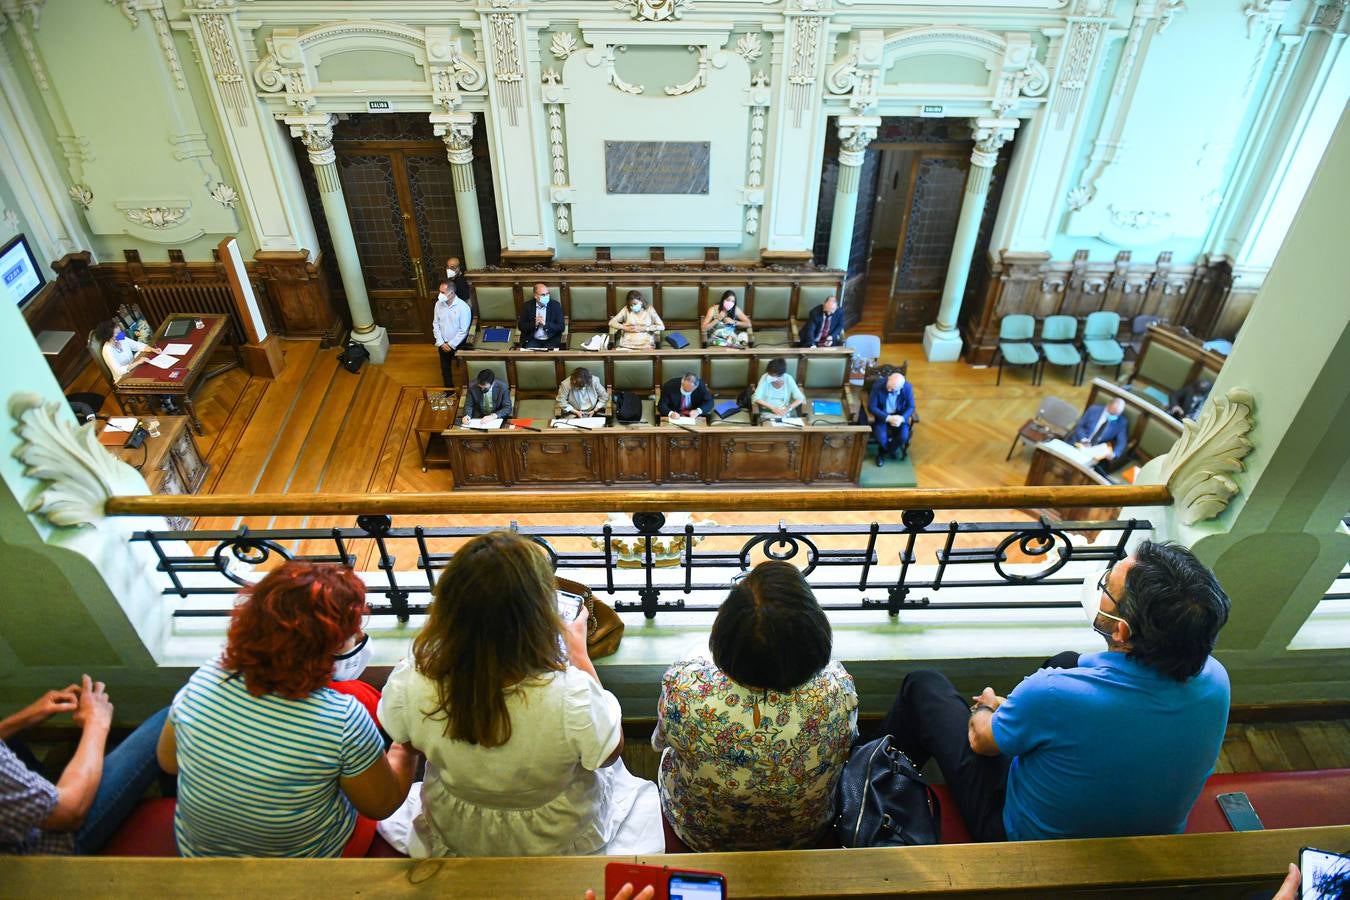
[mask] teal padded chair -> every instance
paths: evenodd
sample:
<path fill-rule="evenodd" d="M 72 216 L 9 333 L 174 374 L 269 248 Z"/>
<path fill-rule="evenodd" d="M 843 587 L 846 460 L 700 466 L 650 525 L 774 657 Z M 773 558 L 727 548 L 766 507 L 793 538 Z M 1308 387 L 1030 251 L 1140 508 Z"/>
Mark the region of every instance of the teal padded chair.
<path fill-rule="evenodd" d="M 474 300 L 478 307 L 477 318 L 479 326 L 475 341 L 475 350 L 503 351 L 511 348 L 519 338 L 516 326 L 519 311 L 516 304 L 514 287 L 508 286 L 499 286 L 479 286 L 474 289 Z M 488 327 L 497 328 L 505 327 L 510 330 L 506 340 L 488 342 L 482 337 Z"/>
<path fill-rule="evenodd" d="M 995 354 L 998 370 L 996 385 L 1001 384 L 1001 376 L 1005 362 L 1011 366 L 1029 366 L 1031 370 L 1031 380 L 1033 385 L 1039 383 L 1039 365 L 1041 361 L 1040 353 L 1032 342 L 1035 328 L 1035 320 L 1033 316 L 1024 314 L 1012 314 L 1004 316 L 1000 323 L 999 341 Z"/>
<path fill-rule="evenodd" d="M 1086 320 L 1083 333 L 1084 362 L 1080 369 L 1079 385 L 1083 381 L 1086 365 L 1115 366 L 1114 381 L 1119 382 L 1120 369 L 1124 358 L 1124 348 L 1116 339 L 1121 319 L 1117 313 L 1109 311 L 1099 311 L 1089 314 Z"/>
<path fill-rule="evenodd" d="M 568 349 L 577 350 L 582 349 L 582 345 L 596 334 L 608 334 L 608 288 L 603 285 L 578 285 L 568 287 L 569 311 L 569 322 L 572 326 L 568 345 Z"/>
<path fill-rule="evenodd" d="M 1074 385 L 1079 383 L 1081 374 L 1082 356 L 1075 345 L 1078 329 L 1078 322 L 1075 317 L 1066 315 L 1049 316 L 1044 320 L 1041 337 L 1041 351 L 1044 357 L 1041 369 L 1043 379 L 1045 365 L 1072 367 Z"/>

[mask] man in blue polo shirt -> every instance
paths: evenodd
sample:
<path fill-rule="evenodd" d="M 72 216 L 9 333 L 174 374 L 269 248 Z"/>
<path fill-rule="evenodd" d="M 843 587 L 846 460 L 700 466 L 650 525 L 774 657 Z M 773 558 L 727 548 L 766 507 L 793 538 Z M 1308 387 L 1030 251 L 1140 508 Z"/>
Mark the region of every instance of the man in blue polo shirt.
<path fill-rule="evenodd" d="M 1179 833 L 1217 759 L 1226 727 L 1230 697 L 1228 674 L 1210 652 L 1229 612 L 1229 600 L 1210 571 L 1182 546 L 1144 541 L 1135 553 L 1084 584 L 1083 604 L 1091 626 L 1106 639 L 1107 650 L 1092 654 L 1059 654 L 1003 698 L 987 687 L 971 707 L 942 674 L 925 670 L 908 675 L 882 728 L 918 767 L 934 757 L 975 840 L 1029 840 Z"/>

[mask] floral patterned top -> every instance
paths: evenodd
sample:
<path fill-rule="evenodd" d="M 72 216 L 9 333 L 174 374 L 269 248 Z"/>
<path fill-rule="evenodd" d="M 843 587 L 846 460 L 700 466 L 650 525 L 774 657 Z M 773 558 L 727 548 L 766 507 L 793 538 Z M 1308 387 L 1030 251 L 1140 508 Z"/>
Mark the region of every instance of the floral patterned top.
<path fill-rule="evenodd" d="M 832 662 L 790 695 L 742 687 L 702 655 L 675 664 L 664 674 L 652 747 L 662 752 L 658 781 L 663 812 L 678 836 L 694 851 L 789 849 L 810 846 L 834 816 L 834 788 L 857 731 L 857 695 L 852 678 L 838 662 Z"/>

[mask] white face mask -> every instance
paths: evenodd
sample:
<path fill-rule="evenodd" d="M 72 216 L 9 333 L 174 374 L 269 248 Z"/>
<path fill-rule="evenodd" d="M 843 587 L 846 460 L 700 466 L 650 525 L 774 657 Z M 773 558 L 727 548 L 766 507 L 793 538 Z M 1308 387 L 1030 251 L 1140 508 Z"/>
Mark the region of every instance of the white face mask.
<path fill-rule="evenodd" d="M 452 268 L 446 268 L 447 277 L 453 278 L 457 275 L 457 271 Z"/>
<path fill-rule="evenodd" d="M 630 309 L 634 312 L 640 312 L 643 307 L 641 303 L 630 303 Z"/>
<path fill-rule="evenodd" d="M 1100 573 L 1084 580 L 1080 592 L 1080 602 L 1087 622 L 1098 634 L 1110 639 L 1114 630 L 1114 623 L 1126 621 L 1119 617 L 1101 610 L 1101 603 L 1102 593 L 1098 586 L 1102 577 Z M 1109 631 L 1101 629 L 1097 624 L 1099 618 L 1105 618 L 1108 623 L 1112 623 L 1112 627 Z"/>
<path fill-rule="evenodd" d="M 546 305 L 549 301 L 550 295 L 546 293 L 537 297 L 537 303 L 540 305 Z"/>
<path fill-rule="evenodd" d="M 368 635 L 363 635 L 361 639 L 353 649 L 343 654 L 336 655 L 333 670 L 333 680 L 340 681 L 349 681 L 358 679 L 369 664 L 372 654 Z"/>
<path fill-rule="evenodd" d="M 449 300 L 449 295 L 444 292 L 439 292 L 438 296 L 440 300 L 447 301 Z"/>

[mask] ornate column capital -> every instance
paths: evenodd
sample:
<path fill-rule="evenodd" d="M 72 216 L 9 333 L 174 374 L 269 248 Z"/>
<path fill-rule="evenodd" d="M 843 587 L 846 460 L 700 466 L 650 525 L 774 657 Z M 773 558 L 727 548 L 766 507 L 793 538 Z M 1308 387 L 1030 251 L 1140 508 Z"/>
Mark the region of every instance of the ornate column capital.
<path fill-rule="evenodd" d="M 1017 119 L 989 118 L 979 118 L 970 120 L 975 147 L 971 159 L 973 165 L 985 168 L 992 168 L 996 163 L 998 152 L 1007 141 L 1012 139 L 1016 129 L 1021 121 Z"/>
<path fill-rule="evenodd" d="M 448 160 L 454 165 L 470 165 L 473 159 L 472 143 L 474 124 L 474 114 L 432 114 L 431 119 L 434 134 L 442 139 L 446 147 Z"/>
<path fill-rule="evenodd" d="M 332 146 L 333 128 L 337 120 L 336 114 L 310 114 L 299 116 L 287 116 L 283 121 L 289 126 L 291 135 L 300 139 L 307 148 L 311 162 L 317 166 L 335 163 L 335 152 Z"/>
<path fill-rule="evenodd" d="M 841 166 L 860 167 L 863 162 L 866 148 L 876 136 L 881 123 L 881 118 L 876 116 L 843 116 L 839 117 L 838 134 L 841 146 L 839 161 Z"/>

